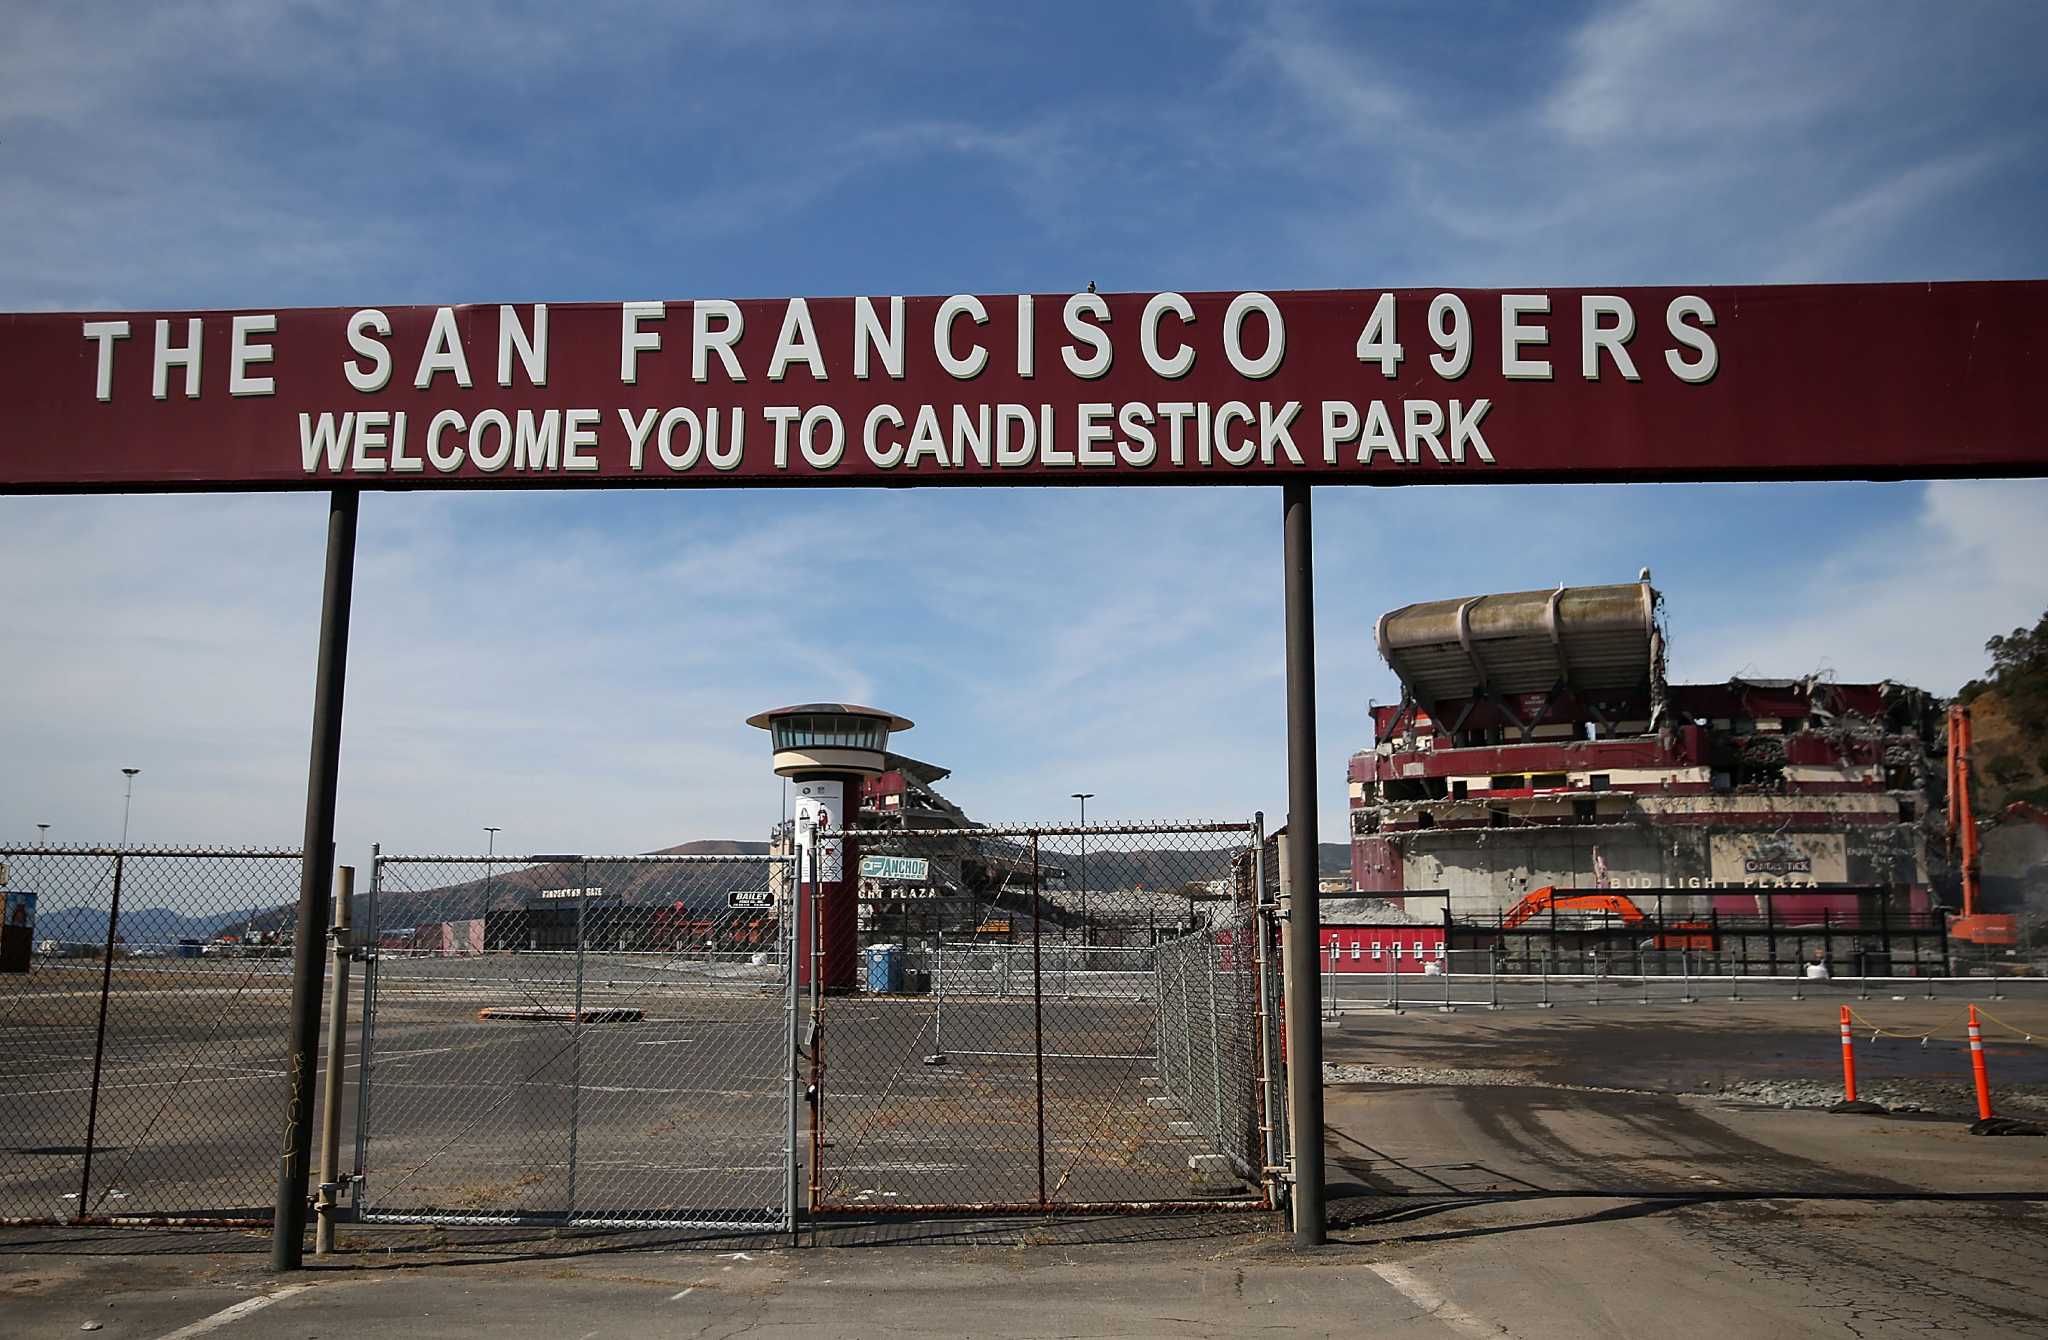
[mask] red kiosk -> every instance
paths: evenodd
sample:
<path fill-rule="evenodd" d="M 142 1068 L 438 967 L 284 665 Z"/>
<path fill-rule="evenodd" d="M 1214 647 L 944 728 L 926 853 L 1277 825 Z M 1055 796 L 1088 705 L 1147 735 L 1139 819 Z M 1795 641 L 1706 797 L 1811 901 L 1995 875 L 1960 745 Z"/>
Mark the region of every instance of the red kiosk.
<path fill-rule="evenodd" d="M 874 708 L 842 703 L 812 703 L 773 709 L 747 718 L 747 724 L 770 731 L 774 772 L 790 780 L 796 789 L 795 832 L 798 866 L 797 944 L 812 944 L 810 920 L 814 905 L 819 908 L 817 965 L 820 989 L 830 992 L 854 991 L 858 980 L 858 853 L 854 839 L 840 836 L 858 807 L 862 780 L 884 773 L 890 733 L 912 728 L 912 721 Z M 811 985 L 812 957 L 800 949 L 797 955 L 798 984 Z M 818 833 L 836 835 L 814 841 Z"/>

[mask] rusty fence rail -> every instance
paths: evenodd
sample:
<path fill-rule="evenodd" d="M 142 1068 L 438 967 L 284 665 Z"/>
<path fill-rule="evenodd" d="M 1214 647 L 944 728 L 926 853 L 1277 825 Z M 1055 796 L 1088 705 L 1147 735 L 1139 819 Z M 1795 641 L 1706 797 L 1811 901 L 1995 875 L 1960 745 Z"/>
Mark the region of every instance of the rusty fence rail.
<path fill-rule="evenodd" d="M 353 1211 L 364 1222 L 786 1230 L 794 1225 L 796 1098 L 792 1085 L 796 1006 L 785 856 L 379 856 L 358 936 L 367 964 Z"/>
<path fill-rule="evenodd" d="M 300 855 L 287 850 L 20 845 L 0 846 L 0 929 L 0 1195 L 0 1222 L 259 1225 L 271 1218 L 277 1145 L 287 1101 L 287 1026 Z"/>
<path fill-rule="evenodd" d="M 814 835 L 813 842 L 844 844 L 850 869 L 862 857 L 879 857 L 857 881 L 862 973 L 853 991 L 808 993 L 812 1017 L 802 1058 L 810 1104 L 809 1210 L 822 1215 L 960 1211 L 1049 1213 L 1250 1208 L 1271 1204 L 1263 1078 L 1278 1071 L 1260 1027 L 1272 1018 L 1252 931 L 1260 846 L 1253 823 L 1164 824 L 868 830 Z M 1205 1086 L 1195 1104 L 1184 1034 L 1198 1032 Z"/>

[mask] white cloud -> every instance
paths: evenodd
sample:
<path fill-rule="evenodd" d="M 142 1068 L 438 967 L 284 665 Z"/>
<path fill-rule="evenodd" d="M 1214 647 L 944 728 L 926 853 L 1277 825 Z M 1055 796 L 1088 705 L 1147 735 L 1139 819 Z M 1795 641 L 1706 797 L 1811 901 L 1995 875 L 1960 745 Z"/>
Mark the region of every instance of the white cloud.
<path fill-rule="evenodd" d="M 1884 527 L 1832 553 L 1804 554 L 1793 536 L 1779 539 L 1785 556 L 1781 584 L 1758 594 L 1752 615 L 1676 627 L 1674 676 L 1711 681 L 1739 673 L 1789 677 L 1828 670 L 1849 681 L 1900 680 L 1946 696 L 1986 669 L 1985 638 L 2023 624 L 2030 627 L 2048 607 L 2048 532 L 2040 523 L 2048 513 L 2048 481 L 1941 481 L 1926 485 L 1918 514 L 1904 527 Z"/>

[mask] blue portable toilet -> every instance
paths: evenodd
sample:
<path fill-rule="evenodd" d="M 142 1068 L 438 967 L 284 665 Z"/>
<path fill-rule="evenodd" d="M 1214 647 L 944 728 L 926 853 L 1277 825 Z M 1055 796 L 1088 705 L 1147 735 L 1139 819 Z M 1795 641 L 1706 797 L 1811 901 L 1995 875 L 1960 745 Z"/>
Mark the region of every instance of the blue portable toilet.
<path fill-rule="evenodd" d="M 894 944 L 878 944 L 867 948 L 867 988 L 870 993 L 883 994 L 894 994 L 901 992 L 903 959 L 901 946 Z"/>

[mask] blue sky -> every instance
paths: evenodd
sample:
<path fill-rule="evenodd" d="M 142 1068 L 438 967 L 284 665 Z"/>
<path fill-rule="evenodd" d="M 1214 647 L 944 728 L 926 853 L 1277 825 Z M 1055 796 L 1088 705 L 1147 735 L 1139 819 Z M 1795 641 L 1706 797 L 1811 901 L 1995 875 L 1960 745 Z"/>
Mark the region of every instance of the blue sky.
<path fill-rule="evenodd" d="M 1579 5 L 571 6 L 259 5 L 51 6 L 15 14 L 0 70 L 0 310 L 1029 291 L 1755 282 L 2043 277 L 2048 186 L 2048 7 L 1631 3 Z M 957 769 L 951 792 L 984 819 L 1060 817 L 1086 788 L 1093 817 L 1231 816 L 1284 809 L 1277 490 L 1148 488 L 366 497 L 339 825 L 345 860 L 369 849 L 469 850 L 497 823 L 510 847 L 604 851 L 766 831 L 781 802 L 747 712 L 794 698 L 853 696 L 918 719 L 903 748 Z M 2047 489 L 1969 481 L 1932 485 L 1320 489 L 1317 496 L 1323 830 L 1342 836 L 1343 758 L 1366 740 L 1364 704 L 1396 693 L 1369 640 L 1378 613 L 1413 599 L 1655 574 L 1669 599 L 1676 675 L 1837 673 L 1952 689 L 1983 664 L 1982 641 L 2048 606 Z M 0 706 L 0 835 L 106 840 L 119 830 L 121 766 L 141 766 L 132 836 L 144 842 L 295 844 L 300 826 L 324 502 L 314 497 L 0 499 L 0 613 L 9 667 Z"/>

